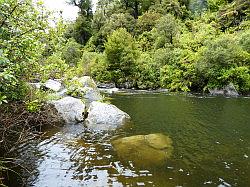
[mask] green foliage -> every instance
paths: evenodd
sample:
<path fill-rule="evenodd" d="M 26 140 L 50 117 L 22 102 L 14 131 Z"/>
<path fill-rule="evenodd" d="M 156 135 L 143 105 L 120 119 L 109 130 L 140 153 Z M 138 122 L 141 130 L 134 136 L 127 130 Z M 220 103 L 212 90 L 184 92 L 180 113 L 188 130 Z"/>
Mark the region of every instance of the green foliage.
<path fill-rule="evenodd" d="M 139 89 L 155 89 L 160 87 L 160 79 L 159 81 L 160 73 L 160 64 L 156 63 L 150 54 L 144 53 L 140 56 L 140 57 L 137 64 L 136 71 L 136 84 Z"/>
<path fill-rule="evenodd" d="M 148 31 L 148 32 L 152 30 L 156 24 L 158 19 L 160 19 L 162 15 L 158 13 L 154 12 L 147 12 L 145 13 L 141 16 L 138 18 L 137 23 L 137 34 L 141 34 L 146 31 Z"/>
<path fill-rule="evenodd" d="M 96 63 L 100 58 L 100 54 L 93 52 L 84 52 L 82 55 L 81 59 L 78 63 L 77 65 L 78 73 L 79 76 L 87 75 L 91 75 L 91 69 Z"/>
<path fill-rule="evenodd" d="M 249 89 L 249 70 L 250 54 L 241 47 L 237 41 L 234 35 L 227 35 L 225 34 L 220 37 L 209 42 L 204 49 L 198 65 L 199 70 L 207 81 L 207 88 L 216 87 L 222 87 L 232 82 L 236 85 L 239 85 L 242 92 L 247 92 Z"/>
<path fill-rule="evenodd" d="M 158 35 L 156 43 L 156 48 L 160 48 L 166 46 L 164 45 L 170 44 L 170 45 L 174 44 L 176 37 L 179 33 L 180 29 L 178 22 L 173 15 L 169 14 L 167 14 L 159 20 L 157 26 L 156 24 L 157 35 Z"/>
<path fill-rule="evenodd" d="M 201 91 L 216 87 L 223 87 L 232 82 L 240 93 L 248 93 L 250 89 L 249 77 L 250 47 L 250 41 L 249 2 L 242 0 L 229 1 L 225 0 L 148 0 L 130 0 L 126 1 L 110 0 L 99 1 L 97 9 L 93 16 L 90 0 L 70 0 L 71 4 L 79 7 L 79 14 L 76 20 L 65 24 L 64 20 L 59 20 L 54 28 L 48 25 L 49 14 L 39 1 L 36 6 L 32 0 L 0 0 L 0 103 L 16 100 L 27 99 L 27 107 L 30 112 L 36 112 L 39 104 L 43 100 L 38 98 L 47 96 L 36 93 L 38 97 L 29 98 L 32 91 L 26 82 L 39 81 L 44 81 L 50 78 L 55 79 L 62 79 L 66 82 L 77 76 L 90 75 L 96 80 L 102 82 L 113 82 L 118 86 L 128 82 L 140 89 L 155 89 L 159 87 L 164 87 L 174 91 Z M 73 95 L 78 96 L 85 91 L 72 88 L 68 90 Z"/>
<path fill-rule="evenodd" d="M 81 82 L 79 82 L 79 81 L 76 77 L 74 78 L 73 79 L 66 82 L 67 90 L 67 94 L 72 96 L 75 97 L 83 98 L 87 90 L 85 90 L 87 89 L 83 87 Z"/>
<path fill-rule="evenodd" d="M 0 99 L 0 105 L 4 103 L 7 103 L 7 99 L 6 101 L 7 98 L 4 94 L 3 96 L 1 92 Z"/>
<path fill-rule="evenodd" d="M 187 9 L 185 3 L 183 3 L 178 0 L 161 0 L 159 3 L 159 1 L 154 4 L 154 5 L 150 7 L 150 10 L 154 10 L 152 11 L 157 12 L 166 15 L 166 14 L 170 14 L 180 18 L 188 17 L 188 14 Z M 186 4 L 188 4 L 187 2 Z"/>
<path fill-rule="evenodd" d="M 45 35 L 44 31 L 48 24 L 47 18 L 49 15 L 43 7 L 39 1 L 35 6 L 32 0 L 19 1 L 17 0 L 2 0 L 0 3 L 0 50 L 1 48 L 0 57 L 0 89 L 1 95 L 7 96 L 6 100 L 19 100 L 23 99 L 27 94 L 28 88 L 25 82 L 33 77 L 33 74 L 38 65 L 38 60 L 41 56 L 42 51 L 43 47 L 42 41 Z"/>
<path fill-rule="evenodd" d="M 250 52 L 250 30 L 246 30 L 246 31 L 241 33 L 239 37 L 239 44 L 242 48 L 244 50 L 248 52 L 249 54 Z"/>
<path fill-rule="evenodd" d="M 49 78 L 54 79 L 58 79 L 62 78 L 64 74 L 67 70 L 69 67 L 69 65 L 65 63 L 65 61 L 61 59 L 61 55 L 60 53 L 56 53 L 50 56 L 44 61 L 43 66 L 42 66 L 40 71 L 41 79 L 44 81 L 48 80 Z"/>
<path fill-rule="evenodd" d="M 234 1 L 221 7 L 219 13 L 219 21 L 222 30 L 225 30 L 229 28 L 237 26 L 244 20 L 249 20 L 250 10 L 250 5 L 249 1 L 241 0 L 234 0 Z"/>
<path fill-rule="evenodd" d="M 69 3 L 73 5 L 78 7 L 80 11 L 79 12 L 80 15 L 83 16 L 84 16 L 88 18 L 92 17 L 92 1 L 90 0 L 68 0 Z"/>
<path fill-rule="evenodd" d="M 125 82 L 128 81 L 133 81 L 133 75 L 135 68 L 135 62 L 137 58 L 137 50 L 135 42 L 133 38 L 126 30 L 126 29 L 121 28 L 113 32 L 113 34 L 109 37 L 107 42 L 105 45 L 105 52 L 107 60 L 108 66 L 107 70 L 110 71 L 112 77 L 112 81 L 116 83 L 116 84 L 120 84 Z"/>
<path fill-rule="evenodd" d="M 62 52 L 62 56 L 61 54 L 63 61 L 64 59 L 66 63 L 73 66 L 74 64 L 75 66 L 80 59 L 82 54 L 81 49 L 81 45 L 74 41 L 74 39 L 69 39 L 71 40 L 68 40 L 66 44 L 65 45 L 64 47 L 63 45 Z"/>
<path fill-rule="evenodd" d="M 226 4 L 226 0 L 208 0 L 208 8 L 212 11 L 218 11 L 221 6 Z"/>
<path fill-rule="evenodd" d="M 91 20 L 85 17 L 80 15 L 81 16 L 78 16 L 75 22 L 69 25 L 67 29 L 65 34 L 66 38 L 73 38 L 79 43 L 84 45 L 85 44 L 86 44 L 89 39 L 92 35 Z"/>
<path fill-rule="evenodd" d="M 41 104 L 39 100 L 32 100 L 34 101 L 26 102 L 26 106 L 27 110 L 28 111 L 32 113 L 38 112 L 40 109 L 42 105 Z"/>
<path fill-rule="evenodd" d="M 191 90 L 194 85 L 192 84 L 197 84 L 196 81 L 197 75 L 195 65 L 195 57 L 192 52 L 193 51 L 186 50 L 182 50 L 177 48 L 173 51 L 169 51 L 168 53 L 169 55 L 170 56 L 166 55 L 166 61 L 165 65 L 161 68 L 160 76 L 161 84 L 162 86 L 167 88 L 171 91 L 180 91 L 187 92 Z"/>
<path fill-rule="evenodd" d="M 136 23 L 134 18 L 130 15 L 127 13 L 119 13 L 117 14 L 112 14 L 112 15 L 107 21 L 103 27 L 102 26 L 101 31 L 103 36 L 107 36 L 111 34 L 114 31 L 120 28 L 124 28 L 129 32 L 133 32 L 133 31 L 135 28 Z"/>

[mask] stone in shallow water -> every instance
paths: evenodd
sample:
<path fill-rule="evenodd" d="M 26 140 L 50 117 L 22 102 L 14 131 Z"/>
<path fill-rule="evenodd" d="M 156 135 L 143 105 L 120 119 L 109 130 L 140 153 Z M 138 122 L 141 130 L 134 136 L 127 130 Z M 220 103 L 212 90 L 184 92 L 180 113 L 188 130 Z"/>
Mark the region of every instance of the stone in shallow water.
<path fill-rule="evenodd" d="M 112 144 L 114 148 L 117 153 L 118 157 L 125 161 L 131 161 L 138 167 L 156 167 L 163 166 L 165 165 L 167 160 L 171 157 L 173 150 L 172 144 L 172 140 L 169 137 L 159 133 L 160 134 L 139 135 L 128 137 L 123 138 L 112 141 Z"/>
<path fill-rule="evenodd" d="M 222 95 L 232 97 L 239 96 L 239 93 L 237 91 L 235 87 L 231 82 L 230 84 L 226 86 L 222 89 L 216 89 L 218 88 L 213 89 L 209 89 L 210 94 L 213 95 Z"/>

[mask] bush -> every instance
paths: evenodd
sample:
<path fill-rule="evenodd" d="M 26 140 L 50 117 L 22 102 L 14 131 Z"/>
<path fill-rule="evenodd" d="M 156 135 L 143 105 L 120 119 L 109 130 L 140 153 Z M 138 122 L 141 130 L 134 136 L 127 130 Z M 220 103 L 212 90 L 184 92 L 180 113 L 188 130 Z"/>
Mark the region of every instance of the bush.
<path fill-rule="evenodd" d="M 41 66 L 41 79 L 44 81 L 50 79 L 48 78 L 55 79 L 59 79 L 63 77 L 65 72 L 68 70 L 69 66 L 70 65 L 66 64 L 64 60 L 62 60 L 59 53 L 54 53 L 53 55 L 48 57 L 44 62 L 44 64 L 45 65 Z"/>
<path fill-rule="evenodd" d="M 154 61 L 152 57 L 148 54 L 147 53 L 143 53 L 140 57 L 137 64 L 136 79 L 136 84 L 139 89 L 155 89 L 160 87 L 160 79 L 159 81 L 160 73 L 160 68 L 159 63 Z"/>
<path fill-rule="evenodd" d="M 203 76 L 207 80 L 207 84 L 206 88 L 222 87 L 232 82 L 237 85 L 242 86 L 241 91 L 246 91 L 250 88 L 246 88 L 249 86 L 249 78 L 247 69 L 249 66 L 250 54 L 241 47 L 237 41 L 234 35 L 225 34 L 218 38 L 209 42 L 202 53 L 198 64 L 197 65 L 198 69 Z"/>
<path fill-rule="evenodd" d="M 203 81 L 202 77 L 200 77 L 199 73 L 197 70 L 196 66 L 198 59 L 197 60 L 197 55 L 195 52 L 185 49 L 180 49 L 176 48 L 173 50 L 168 52 L 167 60 L 165 64 L 161 69 L 160 80 L 161 78 L 161 85 L 166 88 L 170 89 L 170 91 L 182 91 L 186 92 L 191 91 L 201 91 L 203 87 Z"/>

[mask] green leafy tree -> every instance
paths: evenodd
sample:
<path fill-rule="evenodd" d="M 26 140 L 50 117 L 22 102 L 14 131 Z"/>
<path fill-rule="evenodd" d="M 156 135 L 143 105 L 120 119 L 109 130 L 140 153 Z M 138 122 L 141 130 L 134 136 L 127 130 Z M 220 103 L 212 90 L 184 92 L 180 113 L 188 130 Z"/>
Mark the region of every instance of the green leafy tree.
<path fill-rule="evenodd" d="M 40 2 L 38 2 L 35 6 L 32 0 L 17 1 L 19 0 L 0 0 L 0 41 L 1 57 L 8 60 L 2 61 L 0 72 L 0 89 L 1 95 L 5 95 L 7 98 L 7 100 L 17 100 L 21 99 L 26 95 L 27 87 L 24 82 L 33 78 L 33 70 L 37 68 L 39 59 L 43 50 L 43 40 L 45 35 L 45 31 L 48 26 L 48 19 L 49 15 Z"/>
<path fill-rule="evenodd" d="M 162 15 L 158 13 L 154 12 L 150 11 L 152 12 L 148 12 L 144 13 L 141 17 L 140 15 L 137 21 L 136 30 L 137 30 L 137 34 L 141 34 L 146 31 L 148 31 L 148 32 L 152 30 L 155 26 L 156 25 L 158 20 L 160 19 Z"/>
<path fill-rule="evenodd" d="M 113 14 L 112 15 L 109 19 L 107 18 L 104 25 L 101 28 L 89 41 L 86 46 L 87 50 L 101 52 L 103 52 L 104 48 L 104 44 L 107 40 L 107 38 L 111 33 L 120 28 L 124 28 L 127 29 L 128 32 L 133 33 L 135 29 L 136 25 L 136 21 L 135 20 L 130 14 L 126 13 L 120 13 L 116 14 L 117 13 Z"/>
<path fill-rule="evenodd" d="M 161 1 L 156 1 L 153 6 L 151 6 L 149 10 L 153 10 L 155 12 L 160 13 L 165 15 L 167 14 L 171 14 L 177 17 L 182 18 L 188 17 L 188 12 L 185 4 L 189 5 L 187 4 L 189 3 L 185 3 L 178 1 L 180 0 L 159 0 Z"/>
<path fill-rule="evenodd" d="M 179 34 L 180 30 L 180 28 L 178 22 L 173 15 L 169 14 L 168 14 L 159 19 L 157 26 L 156 24 L 156 28 L 158 37 L 158 43 L 159 47 L 163 47 L 166 43 L 167 44 L 173 45 L 175 37 Z"/>
<path fill-rule="evenodd" d="M 134 78 L 135 64 L 138 55 L 137 52 L 137 48 L 134 40 L 132 36 L 123 28 L 122 28 L 113 32 L 113 33 L 108 39 L 107 43 L 105 43 L 105 52 L 107 60 L 108 66 L 107 70 L 111 72 L 112 77 L 112 81 L 117 84 L 119 84 L 123 83 L 127 81 L 133 81 Z"/>
<path fill-rule="evenodd" d="M 85 45 L 88 41 L 91 38 L 92 34 L 91 20 L 84 16 L 80 15 L 79 15 L 74 23 L 73 23 L 69 25 L 65 34 L 66 38 L 73 38 L 79 43 Z"/>
<path fill-rule="evenodd" d="M 92 7 L 92 1 L 90 0 L 69 0 L 68 3 L 75 6 L 79 8 L 80 11 L 79 12 L 81 16 L 87 17 L 87 19 L 89 19 L 93 16 Z"/>

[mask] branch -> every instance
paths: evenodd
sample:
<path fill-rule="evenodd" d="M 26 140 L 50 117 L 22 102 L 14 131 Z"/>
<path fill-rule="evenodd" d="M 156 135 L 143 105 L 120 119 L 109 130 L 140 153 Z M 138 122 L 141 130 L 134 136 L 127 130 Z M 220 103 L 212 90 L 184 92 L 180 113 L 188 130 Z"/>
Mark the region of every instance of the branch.
<path fill-rule="evenodd" d="M 8 18 L 13 14 L 16 9 L 20 4 L 16 4 L 11 11 L 9 15 L 5 17 L 5 18 L 2 22 L 0 26 L 0 28 L 2 28 Z"/>

